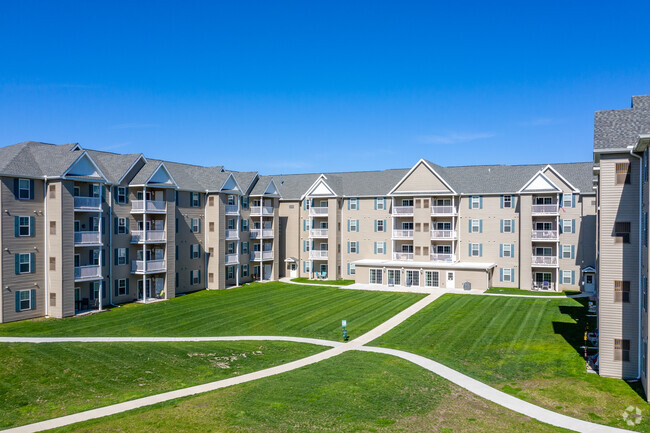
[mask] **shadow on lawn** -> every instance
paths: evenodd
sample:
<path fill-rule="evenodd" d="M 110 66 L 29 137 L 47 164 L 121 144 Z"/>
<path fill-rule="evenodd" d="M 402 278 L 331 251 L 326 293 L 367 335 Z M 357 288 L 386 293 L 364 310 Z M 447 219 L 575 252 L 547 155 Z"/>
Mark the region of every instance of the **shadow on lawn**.
<path fill-rule="evenodd" d="M 581 347 L 585 345 L 584 337 L 586 330 L 593 331 L 597 330 L 597 317 L 587 317 L 589 298 L 576 298 L 574 299 L 582 305 L 578 306 L 569 306 L 563 305 L 559 306 L 559 311 L 564 315 L 570 316 L 576 323 L 562 322 L 553 322 L 553 327 L 555 334 L 561 335 L 584 360 L 584 349 Z M 632 390 L 645 400 L 645 394 L 640 382 L 626 382 Z M 595 351 L 589 350 L 589 355 L 593 355 Z"/>

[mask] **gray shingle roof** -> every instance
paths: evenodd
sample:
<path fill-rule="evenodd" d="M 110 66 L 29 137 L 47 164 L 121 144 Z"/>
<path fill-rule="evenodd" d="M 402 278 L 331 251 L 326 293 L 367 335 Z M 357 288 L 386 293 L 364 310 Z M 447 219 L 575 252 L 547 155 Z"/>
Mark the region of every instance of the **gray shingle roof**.
<path fill-rule="evenodd" d="M 632 108 L 615 110 L 599 111 L 595 112 L 594 129 L 594 150 L 613 149 L 623 149 L 636 144 L 639 134 L 643 134 L 650 133 L 650 95 L 641 95 L 632 97 Z"/>
<path fill-rule="evenodd" d="M 115 184 L 123 177 L 133 164 L 142 154 L 119 154 L 107 152 L 91 150 L 87 150 L 87 152 L 102 172 L 106 177 L 109 183 Z"/>
<path fill-rule="evenodd" d="M 51 177 L 61 176 L 70 165 L 79 157 L 80 153 L 70 151 L 76 144 L 55 145 L 46 143 L 29 141 L 0 148 L 0 174 L 11 176 L 40 177 L 46 176 Z"/>

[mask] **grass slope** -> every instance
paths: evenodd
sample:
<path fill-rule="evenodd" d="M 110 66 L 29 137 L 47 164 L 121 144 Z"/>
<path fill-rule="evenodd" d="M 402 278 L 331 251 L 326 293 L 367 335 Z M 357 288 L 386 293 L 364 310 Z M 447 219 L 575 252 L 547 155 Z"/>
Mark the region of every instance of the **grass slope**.
<path fill-rule="evenodd" d="M 420 299 L 424 295 L 356 291 L 318 286 L 313 287 L 275 282 L 254 284 L 229 290 L 215 291 L 201 291 L 167 301 L 147 305 L 137 304 L 128 304 L 110 311 L 90 316 L 61 319 L 40 319 L 4 324 L 0 325 L 0 335 L 9 336 L 197 336 L 276 335 L 299 336 L 341 340 L 341 319 L 347 320 L 349 335 L 354 338 L 373 328 Z"/>
<path fill-rule="evenodd" d="M 472 395 L 422 368 L 400 359 L 378 354 L 350 352 L 298 370 L 201 395 L 137 410 L 68 427 L 56 431 L 93 432 L 114 432 L 119 431 L 156 433 L 197 432 L 349 432 L 360 431 L 381 432 L 408 431 L 469 432 L 483 431 L 488 432 L 503 431 L 549 432 L 558 430 L 502 408 Z"/>
<path fill-rule="evenodd" d="M 294 282 L 318 285 L 340 285 L 338 286 L 347 285 L 355 284 L 355 280 L 311 280 L 308 278 L 301 277 L 292 279 L 290 280 Z"/>
<path fill-rule="evenodd" d="M 0 429 L 26 424 L 163 392 L 209 382 L 274 366 L 317 353 L 325 348 L 314 345 L 279 342 L 246 342 L 184 343 L 89 343 L 11 344 L 3 345 L 0 354 Z"/>
<path fill-rule="evenodd" d="M 565 291 L 559 292 L 541 291 L 537 291 L 523 290 L 515 288 L 508 288 L 494 287 L 489 289 L 484 293 L 509 294 L 521 295 L 532 296 L 563 296 L 580 294 L 580 291 Z"/>
<path fill-rule="evenodd" d="M 618 427 L 629 428 L 623 421 L 622 414 L 629 405 L 636 406 L 643 410 L 644 422 L 635 428 L 650 431 L 650 406 L 624 381 L 586 373 L 581 348 L 585 327 L 586 299 L 535 299 L 479 296 L 445 295 L 393 330 L 370 344 L 400 349 L 426 356 L 523 399 L 571 416 Z M 589 329 L 594 329 L 596 323 L 592 321 Z"/>

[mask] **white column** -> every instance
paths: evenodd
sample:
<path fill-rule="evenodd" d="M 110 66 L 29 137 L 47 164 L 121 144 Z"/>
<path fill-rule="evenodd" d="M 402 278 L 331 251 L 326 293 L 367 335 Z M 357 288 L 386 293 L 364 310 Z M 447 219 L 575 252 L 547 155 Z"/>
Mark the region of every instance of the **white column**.
<path fill-rule="evenodd" d="M 100 283 L 99 292 L 98 310 L 101 311 L 103 306 L 102 300 L 103 292 L 104 279 L 103 278 L 103 268 L 102 264 L 105 259 L 103 256 L 105 249 L 100 248 L 99 253 L 100 257 L 99 258 L 100 276 L 102 276 L 102 279 Z M 101 237 L 103 226 L 102 222 L 103 210 L 99 215 L 98 228 L 100 236 L 100 240 L 102 240 Z M 101 195 L 101 188 L 100 190 L 100 197 Z"/>
<path fill-rule="evenodd" d="M 146 276 L 147 276 L 146 272 L 147 268 L 146 249 L 147 244 L 146 241 L 147 232 L 146 227 L 146 220 L 147 222 L 146 215 L 147 211 L 146 186 L 143 189 L 143 202 L 144 206 L 143 215 L 143 231 L 142 229 L 144 243 L 143 244 L 143 275 L 142 279 L 143 285 L 143 300 L 146 304 L 147 299 L 146 288 Z"/>

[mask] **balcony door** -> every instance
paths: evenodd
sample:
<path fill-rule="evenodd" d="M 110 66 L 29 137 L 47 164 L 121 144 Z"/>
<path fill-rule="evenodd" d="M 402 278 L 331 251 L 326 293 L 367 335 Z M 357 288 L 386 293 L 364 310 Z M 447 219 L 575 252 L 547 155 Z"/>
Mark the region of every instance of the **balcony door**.
<path fill-rule="evenodd" d="M 552 256 L 552 248 L 548 247 L 536 247 L 535 250 L 535 256 L 541 256 L 548 257 Z"/>

